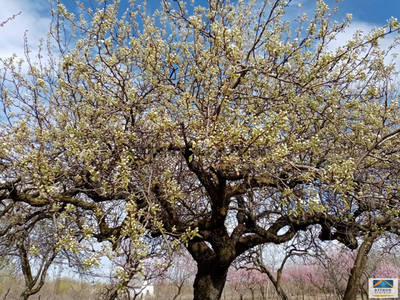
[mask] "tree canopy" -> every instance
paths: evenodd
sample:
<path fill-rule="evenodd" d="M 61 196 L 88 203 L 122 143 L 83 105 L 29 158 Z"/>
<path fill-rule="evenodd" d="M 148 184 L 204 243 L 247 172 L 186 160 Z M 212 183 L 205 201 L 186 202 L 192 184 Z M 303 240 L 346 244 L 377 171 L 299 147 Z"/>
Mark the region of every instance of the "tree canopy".
<path fill-rule="evenodd" d="M 195 6 L 188 12 L 185 1 L 163 1 L 161 9 L 153 15 L 146 14 L 146 8 L 134 2 L 121 14 L 118 1 L 103 1 L 94 9 L 81 6 L 82 16 L 71 14 L 61 3 L 54 9 L 48 49 L 36 58 L 30 57 L 28 48 L 24 62 L 17 57 L 1 58 L 0 201 L 1 238 L 37 225 L 44 219 L 53 222 L 59 232 L 57 244 L 60 248 L 80 249 L 95 240 L 113 246 L 101 250 L 110 254 L 128 239 L 138 246 L 132 255 L 141 258 L 148 249 L 143 242 L 146 237 L 162 237 L 165 241 L 180 240 L 197 262 L 198 270 L 195 281 L 195 299 L 220 299 L 228 268 L 235 258 L 255 246 L 266 243 L 282 243 L 293 239 L 298 232 L 316 228 L 320 240 L 337 240 L 353 250 L 358 247 L 357 239 L 378 232 L 398 233 L 400 147 L 399 106 L 395 66 L 390 60 L 391 49 L 398 43 L 399 25 L 395 19 L 390 19 L 388 25 L 365 34 L 359 31 L 338 49 L 330 45 L 349 25 L 351 16 L 340 22 L 335 21 L 335 10 L 318 0 L 314 15 L 299 14 L 294 20 L 286 20 L 285 13 L 292 1 L 275 0 L 230 2 L 218 0 L 209 0 L 207 7 Z M 395 36 L 393 45 L 387 49 L 381 49 L 378 42 L 390 34 Z"/>

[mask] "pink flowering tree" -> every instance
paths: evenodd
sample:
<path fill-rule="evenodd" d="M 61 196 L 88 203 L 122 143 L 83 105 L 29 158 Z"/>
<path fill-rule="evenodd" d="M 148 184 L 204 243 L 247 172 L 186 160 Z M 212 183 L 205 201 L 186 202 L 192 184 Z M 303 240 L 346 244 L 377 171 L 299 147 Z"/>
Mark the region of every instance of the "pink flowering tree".
<path fill-rule="evenodd" d="M 347 249 L 336 249 L 334 248 L 323 254 L 319 257 L 318 264 L 318 269 L 321 274 L 321 278 L 324 278 L 325 282 L 323 286 L 324 292 L 335 295 L 335 296 L 340 298 L 344 296 L 349 275 L 354 264 L 355 258 L 356 253 L 352 252 Z"/>
<path fill-rule="evenodd" d="M 239 296 L 240 300 L 244 299 L 244 296 L 248 293 L 250 293 L 252 299 L 257 299 L 257 294 L 260 293 L 263 300 L 266 296 L 265 290 L 265 286 L 269 280 L 267 275 L 255 269 L 250 265 L 246 265 L 241 267 L 235 268 L 230 268 L 228 275 L 228 281 L 232 287 L 236 292 Z"/>
<path fill-rule="evenodd" d="M 387 260 L 382 260 L 378 265 L 376 269 L 373 273 L 373 276 L 379 278 L 397 278 L 399 275 L 399 269 L 393 261 Z"/>
<path fill-rule="evenodd" d="M 322 277 L 318 274 L 316 266 L 311 264 L 294 264 L 287 267 L 285 271 L 287 277 L 289 282 L 287 283 L 293 288 L 294 293 L 299 296 L 304 300 L 307 294 L 313 294 L 316 286 L 321 286 L 323 282 L 322 281 Z"/>

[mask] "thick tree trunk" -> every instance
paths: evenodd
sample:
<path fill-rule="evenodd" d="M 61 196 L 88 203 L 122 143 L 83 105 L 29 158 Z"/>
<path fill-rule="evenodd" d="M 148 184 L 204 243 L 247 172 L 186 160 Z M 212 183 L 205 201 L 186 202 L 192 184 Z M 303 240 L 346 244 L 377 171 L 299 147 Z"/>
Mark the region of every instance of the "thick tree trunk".
<path fill-rule="evenodd" d="M 364 240 L 360 247 L 359 251 L 358 251 L 356 259 L 352 268 L 343 299 L 344 300 L 356 300 L 357 294 L 360 284 L 360 280 L 368 260 L 368 254 L 370 251 L 374 241 L 379 235 L 379 233 L 374 233 L 370 236 L 366 236 Z"/>
<path fill-rule="evenodd" d="M 197 272 L 193 287 L 194 287 L 194 300 L 220 300 L 224 286 L 226 281 L 229 265 L 227 266 L 216 263 L 214 264 L 198 264 L 198 272 Z"/>

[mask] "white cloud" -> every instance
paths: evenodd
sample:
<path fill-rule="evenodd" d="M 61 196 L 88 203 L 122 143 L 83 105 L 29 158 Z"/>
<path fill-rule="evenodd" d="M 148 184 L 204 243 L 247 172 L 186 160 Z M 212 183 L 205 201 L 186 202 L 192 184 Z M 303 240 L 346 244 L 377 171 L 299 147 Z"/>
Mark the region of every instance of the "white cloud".
<path fill-rule="evenodd" d="M 8 22 L 2 27 L 0 27 L 0 35 L 1 39 L 0 48 L 0 58 L 6 58 L 11 56 L 15 53 L 20 57 L 24 57 L 24 34 L 27 33 L 28 43 L 35 56 L 37 51 L 40 39 L 46 40 L 48 32 L 50 28 L 50 23 L 51 19 L 49 10 L 50 8 L 47 0 L 12 0 L 0 0 L 0 23 L 17 14 L 21 12 L 15 19 Z"/>

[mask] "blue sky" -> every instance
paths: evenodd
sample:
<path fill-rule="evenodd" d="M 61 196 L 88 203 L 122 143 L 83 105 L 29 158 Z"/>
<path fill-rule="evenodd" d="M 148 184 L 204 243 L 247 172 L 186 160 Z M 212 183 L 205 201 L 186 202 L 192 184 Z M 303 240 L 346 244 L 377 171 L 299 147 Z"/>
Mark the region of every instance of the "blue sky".
<path fill-rule="evenodd" d="M 50 20 L 48 0 L 0 0 L 0 23 L 9 17 L 21 11 L 21 15 L 0 29 L 1 42 L 0 45 L 0 57 L 7 57 L 15 53 L 19 56 L 23 56 L 23 37 L 25 32 L 27 32 L 29 42 L 34 50 L 40 38 L 45 38 L 49 27 Z M 383 26 L 391 16 L 397 17 L 400 21 L 400 0 L 343 0 L 339 5 L 340 8 L 339 19 L 343 17 L 346 13 L 353 13 L 353 22 L 347 33 L 341 36 L 341 40 L 337 41 L 337 45 L 339 45 L 349 38 L 355 29 L 360 28 L 366 31 L 375 26 Z M 293 7 L 297 7 L 297 3 L 303 3 L 302 12 L 312 13 L 315 7 L 316 0 L 292 0 Z M 147 0 L 149 11 L 151 11 L 160 4 L 160 0 Z M 74 0 L 61 0 L 70 10 L 76 10 Z M 207 3 L 207 0 L 196 0 L 196 5 Z M 327 4 L 331 6 L 335 5 L 335 0 L 326 0 Z M 81 0 L 85 3 L 95 2 L 95 0 Z M 120 0 L 123 2 L 127 0 Z"/>
<path fill-rule="evenodd" d="M 340 12 L 345 13 L 353 13 L 353 21 L 360 21 L 377 25 L 384 25 L 385 23 L 391 16 L 396 17 L 400 20 L 400 0 L 345 0 L 339 4 Z M 331 0 L 326 3 L 335 3 Z"/>

